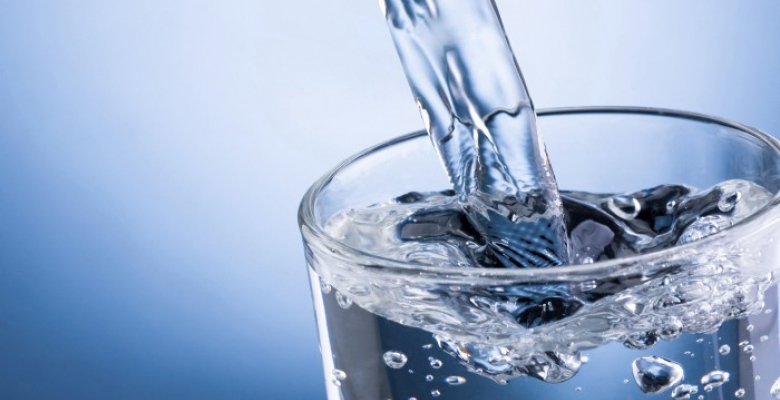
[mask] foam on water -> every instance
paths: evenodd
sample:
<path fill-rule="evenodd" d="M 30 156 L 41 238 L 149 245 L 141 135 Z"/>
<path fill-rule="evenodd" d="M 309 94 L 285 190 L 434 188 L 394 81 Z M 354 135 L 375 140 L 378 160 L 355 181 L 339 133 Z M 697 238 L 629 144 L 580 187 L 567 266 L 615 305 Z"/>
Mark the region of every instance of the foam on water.
<path fill-rule="evenodd" d="M 502 286 L 432 284 L 421 276 L 403 278 L 357 267 L 350 263 L 333 263 L 324 268 L 313 267 L 329 284 L 366 310 L 408 326 L 418 327 L 433 333 L 439 347 L 472 371 L 500 382 L 519 376 L 531 376 L 551 383 L 570 379 L 584 364 L 579 351 L 618 341 L 631 348 L 646 349 L 660 340 L 672 340 L 684 333 L 707 333 L 715 331 L 724 320 L 753 314 L 763 310 L 763 293 L 775 280 L 770 270 L 760 269 L 759 254 L 751 254 L 737 244 L 704 254 L 691 248 L 673 253 L 673 257 L 618 276 L 594 276 L 577 280 L 516 282 Z M 600 260 L 651 252 L 678 244 L 683 236 L 694 240 L 718 232 L 710 230 L 700 231 L 698 221 L 717 216 L 733 225 L 767 203 L 771 197 L 765 189 L 746 181 L 726 181 L 705 190 L 679 185 L 666 185 L 632 193 L 613 195 L 563 191 L 563 202 L 570 217 L 572 255 Z M 344 244 L 387 258 L 442 267 L 480 268 L 473 251 L 480 238 L 451 192 L 405 194 L 392 201 L 337 215 L 326 224 L 326 232 Z M 613 208 L 617 197 L 640 204 L 631 213 Z M 736 201 L 728 207 L 719 207 L 725 195 Z M 733 188 L 742 194 L 734 197 Z"/>

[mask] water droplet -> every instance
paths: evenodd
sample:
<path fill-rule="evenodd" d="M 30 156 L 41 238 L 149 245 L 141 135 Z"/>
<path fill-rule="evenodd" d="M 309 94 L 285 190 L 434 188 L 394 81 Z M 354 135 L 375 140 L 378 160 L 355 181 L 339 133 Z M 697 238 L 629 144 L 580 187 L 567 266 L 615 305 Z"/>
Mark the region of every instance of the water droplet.
<path fill-rule="evenodd" d="M 704 395 L 700 395 L 696 398 L 699 400 L 704 400 L 705 396 Z"/>
<path fill-rule="evenodd" d="M 431 357 L 428 358 L 431 367 L 435 369 L 437 369 L 441 368 L 443 364 L 441 360 Z"/>
<path fill-rule="evenodd" d="M 747 341 L 743 341 L 738 344 L 739 347 L 743 347 L 749 344 L 751 342 Z"/>
<path fill-rule="evenodd" d="M 413 374 L 414 373 L 413 369 L 410 369 L 409 368 L 408 373 Z"/>
<path fill-rule="evenodd" d="M 461 385 L 466 383 L 466 378 L 459 376 L 450 376 L 445 379 L 446 383 L 447 383 L 454 386 Z"/>
<path fill-rule="evenodd" d="M 720 346 L 719 351 L 718 349 L 719 354 L 723 355 L 727 355 L 729 354 L 731 350 L 729 345 L 723 344 L 725 345 Z"/>
<path fill-rule="evenodd" d="M 714 370 L 702 376 L 700 381 L 703 386 L 705 391 L 710 392 L 715 388 L 720 386 L 729 381 L 730 373 L 719 370 Z"/>
<path fill-rule="evenodd" d="M 638 387 L 645 393 L 658 393 L 664 391 L 680 382 L 684 376 L 683 368 L 678 364 L 670 360 L 657 356 L 647 356 L 635 359 L 632 365 L 633 375 Z"/>
<path fill-rule="evenodd" d="M 343 309 L 349 309 L 353 303 L 352 299 L 344 295 L 340 292 L 336 291 L 336 299 L 339 306 Z"/>
<path fill-rule="evenodd" d="M 582 391 L 582 387 L 576 387 L 575 390 L 576 392 L 580 392 Z"/>
<path fill-rule="evenodd" d="M 754 346 L 752 345 L 747 345 L 743 347 L 743 351 L 746 353 L 752 353 L 753 349 L 754 351 Z"/>
<path fill-rule="evenodd" d="M 594 259 L 591 257 L 584 257 L 581 262 L 581 264 L 592 264 L 594 263 Z"/>
<path fill-rule="evenodd" d="M 759 375 L 755 375 L 754 377 L 754 381 L 758 382 L 759 381 L 761 380 L 761 376 Z"/>
<path fill-rule="evenodd" d="M 384 361 L 387 366 L 394 369 L 400 369 L 405 365 L 407 361 L 407 357 L 404 353 L 397 351 L 388 351 L 384 353 L 383 358 Z"/>
<path fill-rule="evenodd" d="M 417 398 L 415 397 L 409 397 L 408 400 L 417 400 Z"/>
<path fill-rule="evenodd" d="M 756 356 L 755 355 L 751 355 L 749 358 L 749 361 L 754 362 L 756 360 Z"/>
<path fill-rule="evenodd" d="M 329 294 L 332 290 L 332 286 L 328 283 L 322 278 L 320 276 L 319 280 L 321 292 L 324 294 Z"/>
<path fill-rule="evenodd" d="M 702 338 L 698 338 L 696 341 L 696 343 L 703 343 L 704 339 Z"/>
<path fill-rule="evenodd" d="M 772 385 L 770 389 L 770 394 L 777 399 L 780 399 L 780 378 L 778 378 Z"/>
<path fill-rule="evenodd" d="M 746 392 L 744 388 L 740 388 L 735 391 L 734 396 L 737 398 L 741 398 L 745 396 Z"/>
<path fill-rule="evenodd" d="M 671 395 L 674 399 L 679 400 L 689 399 L 694 394 L 698 393 L 698 386 L 694 385 L 687 384 L 683 384 L 678 386 L 672 391 Z"/>
<path fill-rule="evenodd" d="M 432 344 L 426 344 L 422 346 L 422 348 L 428 350 L 426 349 L 430 349 L 432 348 Z"/>
<path fill-rule="evenodd" d="M 434 380 L 434 379 L 433 375 L 426 375 L 425 380 L 426 378 L 426 381 L 430 382 Z"/>
<path fill-rule="evenodd" d="M 442 393 L 438 390 L 432 390 L 431 393 L 432 396 L 435 397 L 439 397 L 441 394 Z"/>
<path fill-rule="evenodd" d="M 624 384 L 628 384 L 629 383 L 629 379 L 624 379 L 623 382 Z"/>
<path fill-rule="evenodd" d="M 626 195 L 617 195 L 619 196 L 614 196 L 608 199 L 607 204 L 608 210 L 618 217 L 627 220 L 632 220 L 638 215 L 641 209 L 641 204 L 636 198 Z"/>
<path fill-rule="evenodd" d="M 750 324 L 746 326 L 746 330 L 749 332 L 752 332 L 754 330 L 754 326 L 751 324 Z"/>
<path fill-rule="evenodd" d="M 761 343 L 765 342 L 769 340 L 769 336 L 768 335 L 764 335 L 760 337 L 759 340 Z"/>

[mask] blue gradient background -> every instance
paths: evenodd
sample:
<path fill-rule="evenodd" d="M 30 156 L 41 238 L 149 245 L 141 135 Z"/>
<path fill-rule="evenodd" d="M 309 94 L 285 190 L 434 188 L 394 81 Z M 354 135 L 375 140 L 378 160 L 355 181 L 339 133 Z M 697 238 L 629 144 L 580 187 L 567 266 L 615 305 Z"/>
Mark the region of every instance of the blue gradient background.
<path fill-rule="evenodd" d="M 0 0 L 0 399 L 324 399 L 324 388 L 312 309 L 296 220 L 297 203 L 309 184 L 339 160 L 371 144 L 422 126 L 375 1 L 89 1 Z M 503 2 L 498 3 L 537 107 L 614 104 L 672 107 L 719 115 L 780 134 L 780 24 L 780 3 L 774 0 L 745 2 L 707 0 Z"/>

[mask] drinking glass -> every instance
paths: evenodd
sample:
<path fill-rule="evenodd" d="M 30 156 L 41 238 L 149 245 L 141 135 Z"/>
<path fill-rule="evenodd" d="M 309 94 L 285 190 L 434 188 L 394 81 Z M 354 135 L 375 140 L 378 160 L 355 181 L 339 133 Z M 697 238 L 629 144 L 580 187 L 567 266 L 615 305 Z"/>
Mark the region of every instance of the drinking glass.
<path fill-rule="evenodd" d="M 410 192 L 435 192 L 451 188 L 427 135 L 421 131 L 383 143 L 347 159 L 314 184 L 302 200 L 299 216 L 318 327 L 328 399 L 354 400 L 416 399 L 541 400 L 578 399 L 618 400 L 651 398 L 732 399 L 766 400 L 780 397 L 780 346 L 776 276 L 780 264 L 778 191 L 780 187 L 780 147 L 777 141 L 754 128 L 712 117 L 671 110 L 619 107 L 553 109 L 538 112 L 538 121 L 560 189 L 599 193 L 627 193 L 666 184 L 683 184 L 703 189 L 730 179 L 749 180 L 770 191 L 772 200 L 749 217 L 699 240 L 640 255 L 589 264 L 530 269 L 494 269 L 425 264 L 415 260 L 404 261 L 371 254 L 353 240 L 348 244 L 334 237 L 325 224 L 336 215 L 384 202 Z M 515 323 L 501 307 L 524 299 L 521 294 L 558 287 L 587 299 L 586 305 L 561 320 L 529 328 Z M 520 371 L 527 376 L 512 377 L 484 373 L 487 368 Z"/>

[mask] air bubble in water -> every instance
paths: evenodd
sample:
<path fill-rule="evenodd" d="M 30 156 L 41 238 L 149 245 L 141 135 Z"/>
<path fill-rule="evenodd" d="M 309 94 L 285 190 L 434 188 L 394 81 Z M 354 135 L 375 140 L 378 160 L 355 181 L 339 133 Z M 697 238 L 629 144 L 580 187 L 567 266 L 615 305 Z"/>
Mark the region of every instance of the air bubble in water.
<path fill-rule="evenodd" d="M 434 380 L 434 379 L 433 375 L 426 375 L 425 380 L 426 378 L 426 381 L 430 382 Z"/>
<path fill-rule="evenodd" d="M 703 386 L 705 391 L 709 392 L 713 389 L 720 386 L 729 381 L 730 373 L 719 370 L 714 370 L 702 376 L 700 381 Z"/>
<path fill-rule="evenodd" d="M 641 210 L 641 204 L 636 198 L 626 195 L 618 195 L 608 199 L 607 204 L 608 210 L 618 217 L 625 220 L 634 220 Z"/>
<path fill-rule="evenodd" d="M 449 385 L 458 386 L 456 385 L 461 385 L 466 383 L 466 378 L 465 378 L 461 376 L 450 376 L 445 379 L 445 380 Z"/>
<path fill-rule="evenodd" d="M 673 212 L 675 208 L 676 208 L 677 204 L 675 200 L 669 200 L 666 205 L 666 210 L 668 214 L 674 213 Z"/>
<path fill-rule="evenodd" d="M 432 396 L 435 397 L 439 397 L 441 394 L 442 393 L 438 390 L 432 390 L 431 393 Z"/>
<path fill-rule="evenodd" d="M 719 232 L 722 230 L 731 226 L 733 222 L 731 219 L 722 215 L 708 215 L 703 217 L 698 218 L 686 228 L 677 240 L 677 244 L 683 244 L 695 241 Z"/>
<path fill-rule="evenodd" d="M 769 336 L 765 335 L 764 335 L 760 337 L 759 340 L 761 343 L 765 342 L 769 340 Z"/>
<path fill-rule="evenodd" d="M 332 286 L 328 283 L 322 278 L 320 276 L 319 280 L 321 292 L 324 294 L 329 294 L 332 290 Z"/>
<path fill-rule="evenodd" d="M 697 340 L 696 338 L 696 343 L 703 343 L 704 339 L 702 338 L 698 338 Z"/>
<path fill-rule="evenodd" d="M 729 212 L 733 210 L 736 205 L 740 200 L 742 196 L 741 192 L 737 191 L 734 192 L 726 193 L 722 196 L 717 205 L 719 210 L 722 212 Z"/>
<path fill-rule="evenodd" d="M 754 326 L 751 324 L 750 324 L 746 326 L 746 330 L 749 332 L 752 332 L 754 330 Z"/>
<path fill-rule="evenodd" d="M 441 360 L 431 357 L 428 358 L 431 367 L 435 369 L 437 369 L 441 368 L 443 364 Z"/>
<path fill-rule="evenodd" d="M 348 297 L 337 291 L 336 294 L 336 299 L 339 306 L 344 309 L 349 309 L 353 303 L 352 299 Z"/>
<path fill-rule="evenodd" d="M 674 389 L 671 394 L 672 397 L 677 400 L 683 400 L 688 399 L 694 394 L 698 393 L 698 386 L 694 385 L 686 384 L 682 384 Z"/>
<path fill-rule="evenodd" d="M 424 349 L 430 349 L 432 348 L 432 344 L 426 344 L 421 347 Z"/>
<path fill-rule="evenodd" d="M 744 352 L 749 354 L 750 352 L 751 354 L 754 349 L 754 346 L 749 344 L 745 346 L 744 345 L 743 350 Z"/>
<path fill-rule="evenodd" d="M 780 378 L 778 378 L 773 384 L 770 389 L 770 393 L 774 398 L 779 399 L 780 399 Z"/>
<path fill-rule="evenodd" d="M 740 388 L 735 391 L 734 396 L 737 398 L 741 398 L 745 396 L 746 392 L 744 388 Z"/>
<path fill-rule="evenodd" d="M 343 371 L 338 369 L 334 369 L 332 372 L 334 378 L 341 381 L 346 379 L 347 378 L 347 374 Z"/>
<path fill-rule="evenodd" d="M 633 375 L 638 387 L 645 393 L 659 393 L 679 383 L 684 378 L 684 371 L 680 365 L 670 360 L 657 356 L 648 356 L 637 358 L 632 365 Z"/>
<path fill-rule="evenodd" d="M 384 353 L 383 358 L 384 361 L 387 366 L 394 369 L 400 369 L 405 365 L 407 361 L 407 357 L 404 353 L 397 351 L 388 351 Z"/>
<path fill-rule="evenodd" d="M 338 369 L 334 369 L 332 372 L 332 377 L 331 382 L 336 386 L 340 387 L 341 385 L 341 381 L 345 380 L 347 378 L 347 374 L 343 371 Z"/>

